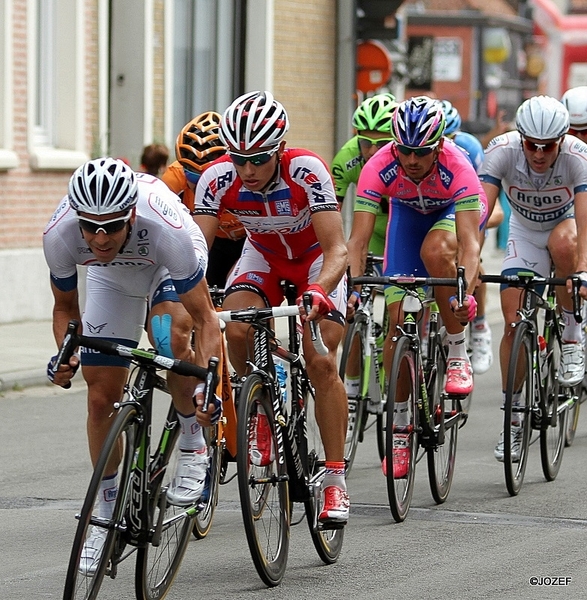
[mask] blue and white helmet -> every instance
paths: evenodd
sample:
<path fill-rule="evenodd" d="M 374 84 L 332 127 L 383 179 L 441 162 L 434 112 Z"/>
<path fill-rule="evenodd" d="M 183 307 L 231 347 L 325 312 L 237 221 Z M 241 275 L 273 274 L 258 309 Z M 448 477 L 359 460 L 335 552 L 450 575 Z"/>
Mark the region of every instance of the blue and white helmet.
<path fill-rule="evenodd" d="M 434 145 L 441 139 L 445 129 L 446 121 L 441 103 L 426 96 L 420 96 L 406 100 L 399 104 L 393 115 L 392 122 L 392 134 L 397 143 L 411 147 L 418 147 Z"/>
<path fill-rule="evenodd" d="M 451 102 L 447 100 L 441 101 L 446 121 L 446 125 L 444 133 L 445 136 L 449 136 L 455 133 L 460 129 L 462 121 L 461 117 L 457 109 Z"/>
<path fill-rule="evenodd" d="M 136 176 L 133 170 L 121 160 L 105 157 L 88 161 L 77 169 L 70 179 L 68 189 L 68 196 L 70 204 L 73 210 L 94 215 L 105 215 L 130 210 L 138 201 L 138 186 Z"/>

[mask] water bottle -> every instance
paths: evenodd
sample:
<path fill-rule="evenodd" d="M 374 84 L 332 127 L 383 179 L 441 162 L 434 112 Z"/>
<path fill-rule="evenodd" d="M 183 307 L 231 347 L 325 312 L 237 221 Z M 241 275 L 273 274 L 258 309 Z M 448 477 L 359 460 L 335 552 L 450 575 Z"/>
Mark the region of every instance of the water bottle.
<path fill-rule="evenodd" d="M 280 386 L 283 402 L 285 404 L 287 400 L 287 373 L 282 360 L 278 358 L 274 358 L 274 363 L 277 380 Z"/>
<path fill-rule="evenodd" d="M 538 336 L 539 357 L 540 375 L 542 381 L 547 377 L 548 372 L 547 351 L 547 346 L 546 341 L 542 335 Z"/>

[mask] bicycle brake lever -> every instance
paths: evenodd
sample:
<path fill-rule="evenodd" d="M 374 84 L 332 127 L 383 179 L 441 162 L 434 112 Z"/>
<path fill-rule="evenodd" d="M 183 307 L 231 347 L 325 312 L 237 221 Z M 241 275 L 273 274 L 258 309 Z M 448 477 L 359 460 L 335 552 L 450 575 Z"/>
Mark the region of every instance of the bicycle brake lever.
<path fill-rule="evenodd" d="M 214 384 L 219 363 L 219 359 L 214 356 L 209 359 L 207 372 L 205 382 L 205 397 L 203 406 L 199 409 L 204 413 L 207 413 L 209 404 L 214 402 L 215 387 Z"/>

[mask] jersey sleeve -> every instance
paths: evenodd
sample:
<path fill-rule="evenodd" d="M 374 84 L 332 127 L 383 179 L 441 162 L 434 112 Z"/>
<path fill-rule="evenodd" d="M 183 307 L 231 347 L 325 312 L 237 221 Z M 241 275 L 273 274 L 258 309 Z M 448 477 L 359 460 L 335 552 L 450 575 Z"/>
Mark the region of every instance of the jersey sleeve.
<path fill-rule="evenodd" d="M 383 196 L 390 196 L 381 177 L 389 177 L 386 170 L 383 174 L 380 172 L 381 166 L 375 154 L 365 165 L 361 171 L 357 186 L 357 191 L 354 210 L 357 212 L 369 212 L 374 214 L 378 214 L 381 200 Z"/>
<path fill-rule="evenodd" d="M 292 150 L 289 166 L 289 172 L 292 182 L 301 187 L 308 199 L 309 208 L 312 213 L 324 211 L 338 211 L 338 206 L 332 177 L 327 166 L 318 156 L 307 151 L 298 154 Z"/>
<path fill-rule="evenodd" d="M 509 160 L 515 160 L 515 157 L 509 153 L 507 147 L 509 139 L 507 133 L 492 139 L 485 151 L 485 158 L 479 172 L 479 178 L 482 182 L 491 184 L 501 189 L 503 179 L 507 173 Z"/>

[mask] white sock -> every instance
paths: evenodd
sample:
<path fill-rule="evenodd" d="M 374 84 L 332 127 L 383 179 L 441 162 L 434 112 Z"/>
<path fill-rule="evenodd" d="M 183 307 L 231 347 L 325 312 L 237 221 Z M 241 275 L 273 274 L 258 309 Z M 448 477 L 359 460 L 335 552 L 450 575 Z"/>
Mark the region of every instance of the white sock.
<path fill-rule="evenodd" d="M 581 339 L 581 323 L 576 323 L 573 313 L 564 309 L 563 308 L 563 312 L 564 330 L 562 336 L 564 342 L 579 342 Z"/>
<path fill-rule="evenodd" d="M 113 475 L 103 478 L 100 484 L 100 489 L 97 506 L 98 516 L 105 519 L 111 519 L 113 512 L 118 490 L 117 481 L 117 472 Z"/>
<path fill-rule="evenodd" d="M 345 384 L 346 392 L 347 396 L 358 396 L 359 392 L 360 377 L 352 378 L 347 376 L 345 379 Z"/>
<path fill-rule="evenodd" d="M 393 419 L 394 425 L 401 426 L 406 426 L 409 424 L 408 411 L 408 402 L 407 401 L 403 402 L 399 402 L 395 403 L 394 408 L 394 417 Z"/>
<path fill-rule="evenodd" d="M 466 350 L 465 335 L 464 329 L 462 332 L 455 334 L 447 334 L 448 352 L 448 358 L 460 358 L 464 359 L 468 361 L 468 358 Z"/>
<path fill-rule="evenodd" d="M 179 449 L 185 451 L 190 451 L 201 450 L 206 447 L 206 444 L 202 428 L 197 422 L 195 414 L 189 415 L 184 415 L 177 413 L 180 426 Z"/>

